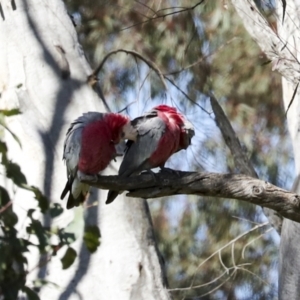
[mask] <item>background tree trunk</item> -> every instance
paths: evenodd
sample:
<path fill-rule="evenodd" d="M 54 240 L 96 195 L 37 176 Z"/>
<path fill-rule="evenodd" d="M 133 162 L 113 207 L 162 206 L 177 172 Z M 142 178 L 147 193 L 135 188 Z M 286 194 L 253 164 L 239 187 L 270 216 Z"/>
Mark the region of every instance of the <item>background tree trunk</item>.
<path fill-rule="evenodd" d="M 288 219 L 284 219 L 281 237 L 279 259 L 279 300 L 298 299 L 300 294 L 300 251 L 299 247 L 300 229 L 300 225 Z M 283 98 L 285 110 L 288 111 L 287 115 L 288 127 L 292 142 L 294 153 L 296 177 L 293 189 L 297 194 L 300 194 L 299 176 L 300 174 L 300 130 L 299 132 L 300 117 L 299 113 L 300 109 L 300 90 L 296 88 L 300 81 L 296 82 L 291 78 L 282 76 Z M 289 50 L 299 68 L 300 34 L 300 15 L 299 13 L 300 5 L 299 1 L 289 1 L 286 10 L 284 23 L 278 21 L 278 34 L 287 45 Z M 279 18 L 282 18 L 282 8 L 279 0 L 278 9 Z"/>
<path fill-rule="evenodd" d="M 282 74 L 283 98 L 285 109 L 287 112 L 288 128 L 292 140 L 297 178 L 294 185 L 294 190 L 298 195 L 300 192 L 300 187 L 298 183 L 300 171 L 300 136 L 299 125 L 300 95 L 298 87 L 299 79 L 299 52 L 300 48 L 299 39 L 300 35 L 299 18 L 300 5 L 299 1 L 287 1 L 286 11 L 284 12 L 283 1 L 277 1 L 277 32 L 274 32 L 267 22 L 262 16 L 256 7 L 254 1 L 232 0 L 238 14 L 242 17 L 245 27 L 268 57 L 272 62 L 274 68 Z M 288 299 L 298 299 L 300 294 L 300 252 L 299 245 L 300 225 L 288 219 L 284 219 L 281 235 L 280 249 L 279 258 L 279 299 L 283 300 Z"/>
<path fill-rule="evenodd" d="M 20 108 L 22 114 L 11 119 L 9 126 L 21 140 L 22 150 L 8 134 L 6 139 L 9 146 L 11 158 L 20 165 L 30 185 L 38 186 L 52 202 L 58 202 L 66 179 L 65 167 L 62 161 L 63 140 L 70 122 L 84 112 L 93 110 L 104 111 L 104 107 L 97 95 L 87 83 L 87 78 L 92 71 L 78 42 L 76 32 L 61 0 L 44 1 L 18 0 L 16 1 L 1 1 L 0 44 L 0 80 L 1 108 Z M 168 293 L 163 285 L 163 275 L 153 235 L 151 221 L 146 201 L 135 199 L 127 199 L 121 195 L 112 205 L 105 206 L 104 201 L 107 192 L 93 190 L 90 203 L 98 199 L 100 205 L 87 207 L 83 212 L 81 208 L 65 212 L 54 224 L 49 224 L 49 220 L 45 218 L 45 224 L 73 228 L 78 237 L 74 247 L 78 253 L 78 260 L 67 270 L 62 272 L 60 258 L 65 250 L 61 250 L 46 266 L 36 269 L 30 273 L 29 280 L 34 279 L 36 275 L 57 284 L 59 288 L 49 285 L 41 290 L 41 299 L 91 299 L 91 294 L 96 299 L 169 299 Z M 20 217 L 18 227 L 21 233 L 25 228 L 23 222 L 28 209 L 36 205 L 31 193 L 11 188 L 15 209 Z M 101 232 L 101 245 L 97 252 L 91 255 L 82 242 L 83 225 L 81 221 L 84 216 L 85 224 L 99 224 Z M 29 256 L 29 271 L 39 262 L 35 253 Z M 110 174 L 117 171 L 111 166 L 104 174 Z"/>

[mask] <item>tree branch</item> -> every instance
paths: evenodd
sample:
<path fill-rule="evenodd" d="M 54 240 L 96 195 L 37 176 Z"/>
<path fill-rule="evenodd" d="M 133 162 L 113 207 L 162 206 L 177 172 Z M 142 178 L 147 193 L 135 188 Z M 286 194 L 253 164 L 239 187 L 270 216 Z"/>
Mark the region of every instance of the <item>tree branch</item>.
<path fill-rule="evenodd" d="M 300 81 L 299 63 L 295 54 L 295 47 L 280 37 L 276 32 L 271 29 L 269 24 L 259 11 L 254 0 L 231 0 L 232 3 L 240 17 L 246 29 L 262 50 L 272 62 L 273 66 L 273 70 L 278 70 L 278 72 L 290 81 L 296 84 Z"/>
<path fill-rule="evenodd" d="M 108 189 L 118 191 L 129 191 L 128 197 L 154 198 L 181 194 L 228 198 L 245 201 L 254 204 L 270 208 L 276 211 L 284 217 L 300 223 L 300 196 L 280 188 L 262 180 L 257 179 L 241 174 L 224 174 L 176 171 L 171 173 L 166 171 L 155 174 L 142 174 L 134 177 L 124 178 L 117 176 L 98 176 L 97 181 L 90 181 L 84 180 L 83 182 L 100 189 Z"/>
<path fill-rule="evenodd" d="M 233 156 L 236 168 L 242 173 L 246 174 L 253 177 L 258 177 L 257 174 L 252 165 L 249 161 L 247 156 L 241 145 L 239 140 L 236 135 L 228 119 L 219 103 L 211 92 L 210 99 L 212 108 L 215 115 L 215 120 L 221 132 L 226 144 L 230 150 Z"/>
<path fill-rule="evenodd" d="M 161 9 L 155 12 L 154 11 L 155 15 L 156 16 L 148 18 L 147 20 L 141 21 L 139 22 L 124 28 L 120 29 L 120 31 L 126 30 L 131 28 L 137 26 L 144 24 L 157 19 L 164 18 L 168 16 L 173 15 L 180 13 L 187 12 L 193 10 L 204 2 L 204 0 L 202 0 L 190 7 L 186 7 L 184 8 L 180 7 L 179 6 L 180 10 L 169 12 L 171 13 L 166 13 L 162 15 L 159 15 L 158 13 L 165 10 L 171 9 L 175 9 L 177 7 L 172 7 Z"/>
<path fill-rule="evenodd" d="M 211 92 L 210 97 L 211 105 L 215 115 L 217 125 L 221 132 L 226 144 L 230 150 L 233 156 L 236 168 L 242 173 L 252 177 L 258 178 L 257 174 L 244 151 L 237 136 L 228 119 L 222 108 L 212 93 Z M 283 219 L 276 211 L 272 210 L 267 207 L 263 207 L 263 211 L 266 216 L 269 220 L 272 225 L 277 231 L 281 235 L 281 231 Z"/>
<path fill-rule="evenodd" d="M 165 82 L 164 77 L 162 73 L 158 67 L 154 62 L 149 59 L 148 59 L 139 53 L 135 51 L 131 50 L 123 49 L 117 49 L 106 54 L 99 65 L 93 72 L 91 75 L 92 76 L 96 76 L 97 78 L 97 75 L 103 67 L 103 66 L 106 61 L 110 56 L 118 53 L 121 52 L 132 55 L 133 57 L 138 58 L 148 65 L 152 70 L 154 70 L 160 79 L 166 90 L 167 90 L 167 86 Z"/>

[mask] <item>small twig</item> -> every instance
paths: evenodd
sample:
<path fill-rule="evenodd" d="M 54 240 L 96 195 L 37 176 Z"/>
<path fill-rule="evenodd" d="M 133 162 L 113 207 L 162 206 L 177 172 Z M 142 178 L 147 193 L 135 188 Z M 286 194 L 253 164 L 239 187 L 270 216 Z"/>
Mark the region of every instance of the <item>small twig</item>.
<path fill-rule="evenodd" d="M 111 55 L 116 54 L 120 52 L 127 53 L 125 54 L 130 54 L 134 57 L 138 58 L 144 62 L 153 70 L 154 70 L 159 77 L 163 84 L 166 90 L 167 90 L 167 86 L 166 84 L 162 73 L 158 67 L 154 62 L 149 59 L 145 58 L 144 56 L 137 52 L 132 50 L 121 49 L 117 49 L 106 54 L 105 56 L 99 65 L 94 71 L 91 76 L 97 76 L 97 75 L 103 67 L 103 66 L 106 61 Z"/>
<path fill-rule="evenodd" d="M 231 217 L 242 221 L 251 223 L 252 224 L 257 225 L 260 223 L 252 221 L 247 219 L 236 216 L 231 216 Z"/>
<path fill-rule="evenodd" d="M 214 283 L 224 276 L 225 275 L 229 273 L 226 271 L 225 270 L 222 274 L 210 281 L 199 285 L 196 285 L 191 287 L 177 288 L 169 289 L 167 290 L 171 292 L 176 291 L 187 291 L 192 289 L 196 289 L 210 285 Z M 243 266 L 247 266 L 252 264 L 250 263 L 244 263 L 235 267 L 231 267 L 227 269 L 230 271 L 236 269 L 238 269 Z M 241 269 L 243 269 L 242 267 Z"/>
<path fill-rule="evenodd" d="M 220 47 L 213 52 L 203 56 L 200 58 L 195 62 L 191 64 L 181 68 L 180 70 L 176 70 L 168 73 L 164 73 L 164 76 L 173 75 L 179 74 L 180 73 L 193 67 L 197 65 L 206 59 L 217 54 L 220 51 L 226 46 L 228 45 L 235 40 L 239 39 L 238 37 L 234 37 L 228 41 L 220 46 Z"/>
<path fill-rule="evenodd" d="M 0 214 L 4 212 L 6 210 L 12 205 L 12 201 L 10 201 L 6 203 L 0 210 Z"/>
<path fill-rule="evenodd" d="M 133 104 L 137 102 L 137 100 L 135 100 L 131 102 L 125 106 L 125 107 L 118 111 L 118 113 L 123 113 L 121 112 L 127 111 L 128 107 L 129 107 Z"/>
<path fill-rule="evenodd" d="M 191 286 L 193 286 L 195 279 L 196 274 L 197 272 L 200 268 L 203 265 L 218 253 L 230 245 L 234 243 L 238 240 L 251 232 L 269 224 L 269 222 L 265 222 L 265 223 L 260 224 L 241 234 L 223 246 L 213 253 L 198 265 L 191 283 Z"/>
<path fill-rule="evenodd" d="M 227 278 L 220 284 L 206 293 L 202 294 L 196 297 L 200 299 L 201 298 L 212 293 L 217 290 L 227 282 L 231 278 L 236 274 L 237 270 L 235 269 L 232 273 L 232 274 L 227 277 L 229 278 Z"/>
<path fill-rule="evenodd" d="M 166 80 L 168 81 L 177 89 L 191 102 L 197 106 L 203 111 L 209 115 L 210 117 L 211 113 L 206 110 L 200 105 L 199 106 L 198 102 L 190 98 L 188 94 L 183 91 L 174 81 L 175 80 L 173 80 L 169 78 L 165 75 L 163 75 Z"/>
<path fill-rule="evenodd" d="M 233 266 L 236 267 L 235 258 L 234 253 L 234 249 L 235 243 L 232 243 L 231 252 Z"/>
<path fill-rule="evenodd" d="M 222 255 L 221 257 L 222 251 L 219 251 L 218 255 L 219 259 L 219 261 L 220 263 L 227 273 L 228 275 L 229 273 L 229 268 L 226 267 L 222 259 Z"/>
<path fill-rule="evenodd" d="M 265 284 L 269 286 L 270 286 L 270 283 L 269 283 L 261 278 L 261 277 L 247 269 L 243 268 L 238 268 L 241 270 L 247 272 L 257 278 Z"/>
<path fill-rule="evenodd" d="M 158 15 L 158 12 L 163 10 L 174 9 L 174 7 L 168 8 L 163 9 L 156 12 L 157 16 L 150 18 L 144 21 L 141 21 L 127 27 L 120 29 L 120 31 L 123 31 L 131 28 L 137 26 L 144 24 L 149 22 L 160 18 L 164 18 L 168 16 L 193 10 L 198 6 L 200 5 L 205 1 L 203 0 L 194 5 L 194 6 L 181 9 L 177 11 L 168 13 L 162 15 Z"/>
<path fill-rule="evenodd" d="M 297 92 L 299 84 L 299 81 L 296 86 L 291 99 L 288 105 L 287 109 L 285 113 L 285 116 L 287 116 L 287 114 L 293 102 Z"/>
<path fill-rule="evenodd" d="M 253 239 L 245 245 L 244 246 L 242 252 L 242 257 L 244 260 L 245 256 L 245 251 L 248 246 L 254 242 L 259 239 L 267 233 L 273 230 L 274 228 L 272 227 L 266 230 L 266 231 L 255 238 Z"/>
<path fill-rule="evenodd" d="M 52 254 L 49 254 L 46 258 L 39 262 L 38 264 L 28 271 L 27 272 L 28 274 L 34 271 L 35 269 L 43 267 L 48 264 L 52 257 Z"/>

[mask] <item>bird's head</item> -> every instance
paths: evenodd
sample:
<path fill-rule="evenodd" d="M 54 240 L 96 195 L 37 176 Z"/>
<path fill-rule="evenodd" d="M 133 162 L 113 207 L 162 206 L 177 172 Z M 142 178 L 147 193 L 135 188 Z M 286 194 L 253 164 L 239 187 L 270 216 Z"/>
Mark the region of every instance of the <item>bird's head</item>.
<path fill-rule="evenodd" d="M 127 139 L 132 141 L 136 141 L 137 135 L 138 133 L 136 128 L 131 124 L 130 119 L 122 128 L 122 134 L 121 132 L 122 137 L 120 138 L 125 139 Z"/>
<path fill-rule="evenodd" d="M 108 115 L 106 120 L 110 127 L 112 131 L 112 141 L 114 144 L 118 144 L 122 140 L 128 139 L 131 140 L 135 141 L 136 139 L 137 133 L 136 129 L 132 126 L 129 117 L 125 116 L 121 114 L 113 113 L 108 114 Z"/>
<path fill-rule="evenodd" d="M 174 123 L 178 125 L 181 129 L 179 148 L 180 150 L 183 149 L 187 149 L 191 144 L 191 140 L 192 138 L 195 134 L 194 127 L 191 122 L 190 122 L 180 113 L 179 113 L 175 107 L 171 107 L 166 105 L 159 105 L 153 109 L 157 111 L 163 113 Z"/>
<path fill-rule="evenodd" d="M 181 126 L 180 144 L 180 148 L 183 149 L 187 149 L 191 144 L 191 140 L 195 134 L 194 127 L 192 124 L 192 123 L 185 119 L 182 128 Z"/>

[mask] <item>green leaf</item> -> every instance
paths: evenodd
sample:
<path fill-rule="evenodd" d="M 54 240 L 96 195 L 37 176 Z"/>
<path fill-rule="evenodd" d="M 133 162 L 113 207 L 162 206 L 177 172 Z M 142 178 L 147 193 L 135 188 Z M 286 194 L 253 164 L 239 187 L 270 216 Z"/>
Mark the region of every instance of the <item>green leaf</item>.
<path fill-rule="evenodd" d="M 23 290 L 26 294 L 29 300 L 40 300 L 39 296 L 36 294 L 37 293 L 33 291 L 33 290 L 26 286 L 25 287 L 24 285 Z"/>
<path fill-rule="evenodd" d="M 29 209 L 27 212 L 27 216 L 32 219 L 34 217 L 32 216 L 33 214 L 36 210 L 34 209 Z"/>
<path fill-rule="evenodd" d="M 5 225 L 5 226 L 12 227 L 16 225 L 18 221 L 18 216 L 11 210 L 7 210 L 5 211 L 1 214 L 1 218 L 3 221 Z"/>
<path fill-rule="evenodd" d="M 47 229 L 44 227 L 43 226 L 39 220 L 36 220 L 32 218 L 32 215 L 28 217 L 30 217 L 32 222 L 26 228 L 27 233 L 36 235 L 39 241 L 38 245 L 37 245 L 39 249 L 42 253 L 46 251 L 46 248 L 49 244 L 47 233 Z"/>
<path fill-rule="evenodd" d="M 93 225 L 95 226 L 86 226 L 83 239 L 86 245 L 86 246 L 91 253 L 95 252 L 100 244 L 99 238 L 101 237 L 100 231 L 98 227 L 99 226 Z"/>
<path fill-rule="evenodd" d="M 10 200 L 10 198 L 6 189 L 1 186 L 0 187 L 0 220 L 1 218 L 5 225 L 5 226 L 12 227 L 18 222 L 18 218 L 17 215 L 13 212 L 12 207 Z"/>
<path fill-rule="evenodd" d="M 18 144 L 19 144 L 20 148 L 22 148 L 22 147 L 21 143 L 19 139 L 9 128 L 6 124 L 4 119 L 3 114 L 1 118 L 0 116 L 0 125 L 2 125 L 9 133 L 10 131 L 10 133 Z"/>
<path fill-rule="evenodd" d="M 40 190 L 34 187 L 32 188 L 34 188 L 35 198 L 38 202 L 40 208 L 43 214 L 44 213 L 46 212 L 46 211 L 49 207 L 49 202 L 46 196 L 44 196 Z"/>
<path fill-rule="evenodd" d="M 6 166 L 6 174 L 8 178 L 12 179 L 12 180 L 16 185 L 21 186 L 24 184 L 28 183 L 27 182 L 25 175 L 23 174 L 19 165 L 10 161 L 9 161 Z"/>
<path fill-rule="evenodd" d="M 62 206 L 58 203 L 53 203 L 50 208 L 50 214 L 52 218 L 54 218 L 62 214 L 64 210 L 63 210 Z"/>
<path fill-rule="evenodd" d="M 58 235 L 62 244 L 67 245 L 71 244 L 72 243 L 76 240 L 75 235 L 74 233 L 66 232 L 65 233 L 64 229 L 60 229 L 58 233 Z"/>
<path fill-rule="evenodd" d="M 6 143 L 5 143 L 2 141 L 0 141 L 0 152 L 2 155 L 5 154 L 5 156 L 7 152 L 7 148 Z M 3 161 L 3 158 L 2 159 Z"/>
<path fill-rule="evenodd" d="M 0 208 L 9 203 L 10 202 L 10 198 L 6 189 L 1 186 L 0 187 Z"/>
<path fill-rule="evenodd" d="M 66 269 L 70 267 L 74 262 L 77 256 L 77 253 L 72 247 L 68 247 L 68 248 L 65 254 L 62 258 L 61 260 L 63 268 L 64 269 Z"/>
<path fill-rule="evenodd" d="M 6 110 L 0 110 L 0 114 L 1 113 L 6 116 L 7 116 L 7 117 L 16 115 L 21 114 L 21 111 L 19 109 L 15 108 L 16 109 Z"/>
<path fill-rule="evenodd" d="M 33 192 L 35 194 L 35 198 L 38 202 L 39 208 L 40 208 L 42 213 L 45 213 L 49 207 L 49 202 L 47 197 L 43 195 L 43 194 L 37 187 L 33 186 L 29 186 L 24 184 L 22 187 L 28 190 Z"/>
<path fill-rule="evenodd" d="M 35 288 L 41 288 L 43 286 L 47 285 L 51 285 L 56 288 L 59 288 L 59 285 L 53 282 L 43 279 L 37 279 L 33 281 L 33 284 Z"/>

